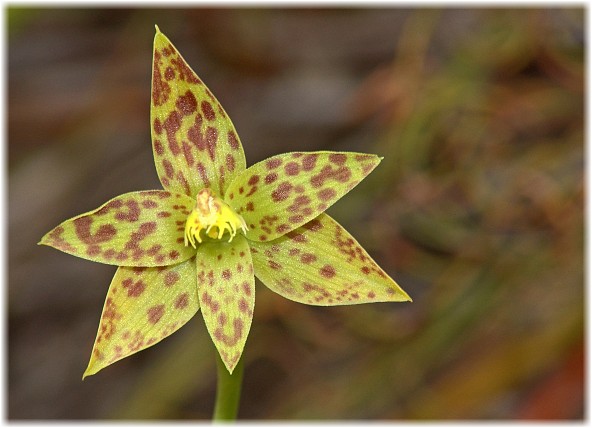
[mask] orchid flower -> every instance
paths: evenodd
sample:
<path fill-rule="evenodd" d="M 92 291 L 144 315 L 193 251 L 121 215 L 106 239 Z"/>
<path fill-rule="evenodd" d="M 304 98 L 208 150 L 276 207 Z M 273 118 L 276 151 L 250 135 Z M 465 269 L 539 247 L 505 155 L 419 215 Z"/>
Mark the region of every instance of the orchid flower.
<path fill-rule="evenodd" d="M 119 266 L 108 291 L 90 361 L 83 377 L 88 376 L 119 360 L 157 343 L 187 323 L 200 309 L 208 331 L 227 369 L 231 374 L 242 354 L 252 321 L 255 304 L 255 277 L 273 291 L 288 299 L 305 304 L 324 306 L 411 300 L 407 294 L 380 268 L 354 238 L 324 211 L 353 188 L 382 161 L 377 155 L 346 152 L 294 152 L 276 155 L 247 168 L 242 145 L 230 118 L 220 104 L 157 26 L 154 44 L 150 124 L 155 165 L 163 190 L 136 191 L 117 196 L 96 209 L 65 221 L 45 235 L 40 243 L 88 260 Z"/>

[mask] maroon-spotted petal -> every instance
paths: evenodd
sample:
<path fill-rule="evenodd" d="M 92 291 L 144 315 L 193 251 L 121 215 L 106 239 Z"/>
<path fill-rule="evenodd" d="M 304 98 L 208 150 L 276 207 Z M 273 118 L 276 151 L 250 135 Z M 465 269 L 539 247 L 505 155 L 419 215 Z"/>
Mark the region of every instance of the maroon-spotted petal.
<path fill-rule="evenodd" d="M 195 202 L 186 195 L 159 190 L 132 192 L 116 197 L 94 210 L 65 221 L 44 236 L 40 243 L 79 257 L 98 262 L 121 266 L 162 266 L 176 264 L 195 255 L 195 249 L 184 245 L 184 227 L 187 216 L 192 209 Z"/>
<path fill-rule="evenodd" d="M 255 301 L 255 285 L 251 255 L 247 240 L 241 235 L 236 235 L 231 242 L 218 241 L 199 244 L 196 258 L 197 266 L 197 285 L 200 304 L 206 325 L 212 339 L 222 359 L 231 374 L 241 356 L 251 325 Z"/>
<path fill-rule="evenodd" d="M 187 63 L 165 35 L 157 29 L 154 45 L 151 109 L 151 128 L 154 158 L 157 171 L 161 182 L 165 189 L 195 197 L 198 191 L 205 187 L 211 188 L 219 195 L 224 195 L 227 186 L 237 174 L 245 170 L 245 156 L 237 133 L 230 119 L 218 101 Z"/>
<path fill-rule="evenodd" d="M 162 268 L 119 267 L 108 291 L 90 361 L 83 377 L 92 375 L 107 366 L 119 360 L 157 343 L 177 330 L 193 317 L 199 308 L 195 283 L 195 261 L 191 259 L 179 264 Z"/>
<path fill-rule="evenodd" d="M 242 215 L 249 229 L 247 236 L 250 240 L 261 241 L 271 241 L 304 224 L 316 217 L 354 187 L 376 167 L 381 159 L 376 155 L 345 152 L 328 152 L 298 152 L 276 155 L 250 167 L 235 178 L 227 190 L 225 200 L 238 214 Z"/>
<path fill-rule="evenodd" d="M 324 306 L 393 301 L 411 301 L 410 297 L 376 263 L 352 236 L 340 225 L 328 215 L 323 214 L 299 228 L 270 243 L 250 242 L 256 276 L 270 289 L 291 300 L 307 304 Z"/>

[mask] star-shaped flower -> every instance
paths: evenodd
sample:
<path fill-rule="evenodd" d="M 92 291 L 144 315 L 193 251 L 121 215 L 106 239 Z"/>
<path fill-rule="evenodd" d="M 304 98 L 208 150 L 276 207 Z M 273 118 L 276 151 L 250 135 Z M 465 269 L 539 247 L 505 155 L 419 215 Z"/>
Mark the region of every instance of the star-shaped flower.
<path fill-rule="evenodd" d="M 114 198 L 97 209 L 65 221 L 43 237 L 41 243 L 82 258 L 119 266 L 109 288 L 91 358 L 84 376 L 92 375 L 108 365 L 154 344 L 173 333 L 193 317 L 200 308 L 208 331 L 228 370 L 232 372 L 241 356 L 251 324 L 255 303 L 255 275 L 273 291 L 291 300 L 312 305 L 338 305 L 388 301 L 412 300 L 372 259 L 350 234 L 324 211 L 355 186 L 379 164 L 380 158 L 374 155 L 344 152 L 294 152 L 274 156 L 247 168 L 241 143 L 231 120 L 217 100 L 157 26 L 154 47 L 151 111 L 152 145 L 157 172 L 164 189 L 128 193 Z"/>

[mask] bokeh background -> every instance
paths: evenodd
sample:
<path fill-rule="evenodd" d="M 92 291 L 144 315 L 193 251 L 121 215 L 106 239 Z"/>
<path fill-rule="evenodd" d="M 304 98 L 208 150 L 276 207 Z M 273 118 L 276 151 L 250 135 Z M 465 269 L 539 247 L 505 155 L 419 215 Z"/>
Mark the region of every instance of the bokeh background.
<path fill-rule="evenodd" d="M 8 376 L 8 419 L 210 419 L 215 395 L 214 351 L 200 315 L 160 344 L 124 360 L 82 382 L 108 286 L 116 268 L 78 259 L 35 243 L 55 225 L 127 191 L 160 188 L 152 158 L 149 129 L 150 72 L 154 23 L 165 32 L 225 107 L 241 136 L 249 165 L 274 154 L 294 150 L 352 150 L 385 156 L 379 168 L 329 211 L 411 295 L 415 302 L 326 308 L 307 306 L 280 298 L 258 282 L 256 312 L 244 355 L 246 367 L 240 418 L 274 420 L 458 420 L 576 420 L 585 417 L 584 380 L 584 67 L 585 36 L 583 8 L 512 9 L 289 8 L 213 9 L 40 9 L 6 8 L 8 68 Z"/>

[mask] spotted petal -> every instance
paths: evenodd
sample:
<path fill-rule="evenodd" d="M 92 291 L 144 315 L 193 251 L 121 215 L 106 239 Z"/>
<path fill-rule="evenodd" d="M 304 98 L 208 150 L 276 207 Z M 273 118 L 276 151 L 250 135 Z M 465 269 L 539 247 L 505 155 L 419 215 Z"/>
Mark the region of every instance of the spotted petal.
<path fill-rule="evenodd" d="M 411 301 L 410 297 L 384 272 L 352 236 L 340 225 L 328 215 L 322 213 L 318 218 L 270 243 L 251 242 L 252 257 L 256 275 L 267 287 L 288 299 L 307 304 L 324 306 L 389 301 Z"/>
<path fill-rule="evenodd" d="M 244 152 L 237 133 L 230 119 L 218 101 L 185 61 L 166 36 L 157 29 L 154 44 L 153 71 L 151 106 L 151 129 L 154 157 L 157 171 L 161 182 L 165 189 L 195 197 L 200 188 L 209 187 L 220 195 L 224 195 L 224 191 L 235 175 L 245 170 L 246 166 Z"/>
<path fill-rule="evenodd" d="M 195 261 L 191 259 L 179 264 L 162 268 L 139 268 L 119 267 L 110 286 L 104 306 L 97 335 L 89 364 L 83 376 L 93 375 L 108 365 L 157 343 L 177 330 L 193 317 L 199 308 L 195 283 Z"/>
<path fill-rule="evenodd" d="M 65 221 L 44 236 L 40 243 L 79 257 L 98 262 L 122 266 L 161 266 L 175 264 L 192 257 L 196 252 L 192 249 L 184 246 L 184 229 L 185 221 L 195 202 L 185 195 L 156 190 L 127 193 L 112 199 L 97 209 Z"/>
<path fill-rule="evenodd" d="M 237 235 L 232 242 L 212 242 L 200 244 L 197 254 L 197 280 L 198 294 L 202 311 L 207 328 L 218 351 L 227 368 L 231 374 L 242 353 L 252 321 L 255 299 L 255 294 L 253 268 L 250 251 L 247 241 L 243 236 Z"/>
<path fill-rule="evenodd" d="M 269 241 L 297 228 L 316 217 L 354 187 L 376 167 L 381 159 L 374 155 L 344 152 L 294 152 L 271 157 L 250 167 L 235 178 L 227 190 L 226 202 L 242 215 L 249 228 L 247 236 L 250 240 Z"/>

